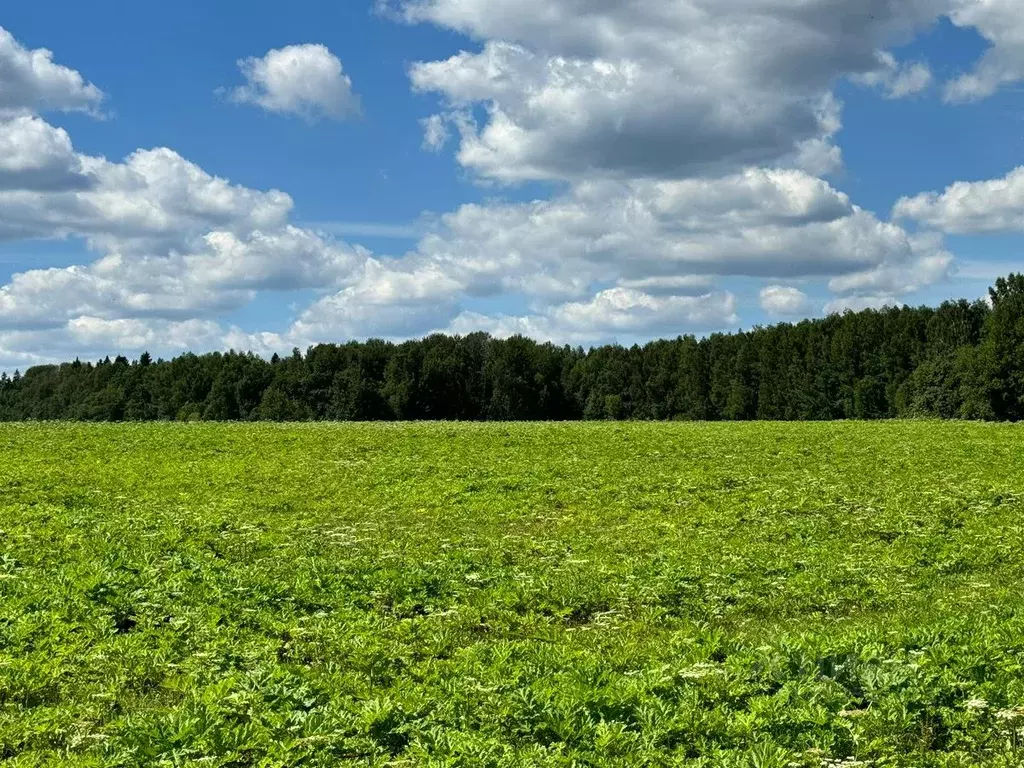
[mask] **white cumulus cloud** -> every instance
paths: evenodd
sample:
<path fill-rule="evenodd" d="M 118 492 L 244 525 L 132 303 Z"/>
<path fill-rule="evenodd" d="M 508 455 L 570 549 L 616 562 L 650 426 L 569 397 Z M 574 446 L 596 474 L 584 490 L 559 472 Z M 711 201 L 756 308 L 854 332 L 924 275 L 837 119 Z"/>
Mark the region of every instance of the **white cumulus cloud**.
<path fill-rule="evenodd" d="M 773 316 L 793 316 L 806 314 L 808 306 L 807 296 L 800 290 L 790 286 L 770 285 L 762 288 L 759 294 L 760 304 L 763 310 Z"/>
<path fill-rule="evenodd" d="M 945 100 L 952 102 L 971 102 L 990 96 L 1003 86 L 1024 80 L 1024 15 L 1019 0 L 951 0 L 952 9 L 950 17 L 955 24 L 962 27 L 974 28 L 990 43 L 990 47 L 973 69 L 948 83 L 945 89 Z"/>
<path fill-rule="evenodd" d="M 447 144 L 451 137 L 451 133 L 449 129 L 447 119 L 442 115 L 435 115 L 422 119 L 420 122 L 424 132 L 423 148 L 429 151 L 438 152 Z"/>
<path fill-rule="evenodd" d="M 583 5 L 575 0 L 407 0 L 398 9 L 411 22 L 429 22 L 460 31 L 482 41 L 480 51 L 464 51 L 447 59 L 415 63 L 410 73 L 415 88 L 439 93 L 455 107 L 479 104 L 487 111 L 483 124 L 462 123 L 459 162 L 483 176 L 509 181 L 576 178 L 597 174 L 676 177 L 729 173 L 750 165 L 773 164 L 814 146 L 820 159 L 824 142 L 836 132 L 836 116 L 822 110 L 838 77 L 875 74 L 879 68 L 878 52 L 934 19 L 945 9 L 945 0 L 871 1 L 853 6 L 845 0 L 736 0 L 724 8 L 715 0 L 631 0 Z M 920 89 L 924 69 L 911 67 L 892 81 L 890 92 Z"/>
<path fill-rule="evenodd" d="M 42 48 L 31 50 L 20 44 L 9 31 L 0 26 L 0 112 L 39 111 L 51 110 L 97 112 L 105 95 L 94 85 L 85 81 L 79 72 L 54 62 L 52 52 Z"/>
<path fill-rule="evenodd" d="M 323 118 L 341 120 L 359 114 L 361 110 L 359 97 L 353 92 L 351 78 L 344 73 L 342 63 L 326 46 L 319 44 L 302 44 L 271 50 L 262 57 L 252 57 L 240 60 L 238 65 L 247 82 L 229 91 L 229 98 L 237 103 L 257 105 L 270 112 L 297 115 L 311 121 Z"/>
<path fill-rule="evenodd" d="M 955 182 L 942 193 L 930 192 L 899 199 L 893 210 L 894 217 L 915 220 L 935 229 L 952 234 L 973 234 L 1024 231 L 1024 166 L 1015 169 L 1002 178 L 975 182 Z"/>
<path fill-rule="evenodd" d="M 586 3 L 570 0 L 396 0 L 400 15 L 468 34 L 471 49 L 410 66 L 413 87 L 441 96 L 433 115 L 421 121 L 426 150 L 457 144 L 456 161 L 484 181 L 558 181 L 549 197 L 525 201 L 486 200 L 423 221 L 424 233 L 409 252 L 391 257 L 348 245 L 292 222 L 293 201 L 284 191 L 250 189 L 215 176 L 168 148 L 139 150 L 118 161 L 76 152 L 67 133 L 36 116 L 43 108 L 97 111 L 102 94 L 49 56 L 0 37 L 0 240 L 77 238 L 95 254 L 79 266 L 23 270 L 0 287 L 0 359 L 29 360 L 111 349 L 167 351 L 237 347 L 266 352 L 349 338 L 408 338 L 436 330 L 518 333 L 579 344 L 735 328 L 745 310 L 727 287 L 732 276 L 764 280 L 760 306 L 773 315 L 791 317 L 809 312 L 809 298 L 792 284 L 831 290 L 828 309 L 882 305 L 947 277 L 953 260 L 936 231 L 1000 231 L 1022 227 L 1016 176 L 901 200 L 893 215 L 916 220 L 929 230 L 917 235 L 866 210 L 821 176 L 840 169 L 841 106 L 831 91 L 841 78 L 851 78 L 894 98 L 924 91 L 932 80 L 926 62 L 901 62 L 889 53 L 945 12 L 1007 49 L 1012 22 L 996 13 L 1001 0 L 729 0 L 630 0 Z M 239 63 L 246 82 L 229 93 L 230 99 L 301 117 L 342 119 L 359 113 L 359 101 L 339 59 L 321 44 L 284 47 Z M 247 332 L 216 319 L 270 292 L 315 291 L 287 327 Z M 1000 58 L 1000 76 L 984 82 L 1009 82 L 1014 68 Z"/>
<path fill-rule="evenodd" d="M 853 80 L 866 86 L 881 88 L 887 98 L 896 99 L 920 93 L 929 88 L 933 81 L 933 75 L 928 65 L 922 62 L 901 63 L 889 52 L 883 51 L 877 53 L 879 66 L 876 70 L 856 75 Z"/>
<path fill-rule="evenodd" d="M 70 138 L 66 131 L 52 126 L 36 116 L 24 114 L 0 120 L 0 190 L 18 190 L 39 192 L 82 189 L 91 186 L 92 180 L 85 172 L 81 158 L 74 152 Z"/>
<path fill-rule="evenodd" d="M 654 296 L 637 290 L 619 287 L 599 292 L 588 300 L 555 305 L 542 312 L 526 315 L 485 315 L 474 312 L 460 312 L 443 331 L 462 335 L 477 330 L 484 330 L 499 338 L 522 334 L 538 340 L 577 344 L 628 343 L 657 336 L 671 336 L 686 333 L 719 330 L 738 323 L 736 298 L 729 292 L 714 292 L 696 296 Z"/>
<path fill-rule="evenodd" d="M 827 281 L 838 295 L 857 295 L 884 290 L 895 295 L 943 278 L 951 260 L 940 239 L 915 236 L 860 209 L 824 181 L 797 171 L 760 169 L 714 180 L 595 182 L 578 185 L 560 197 L 526 203 L 468 204 L 442 218 L 410 254 L 398 259 L 369 259 L 358 278 L 310 307 L 291 330 L 292 337 L 307 340 L 369 336 L 406 337 L 428 329 L 466 330 L 473 321 L 490 330 L 541 334 L 545 337 L 575 341 L 714 330 L 733 326 L 739 310 L 734 296 L 715 287 L 716 280 L 729 276 L 787 279 L 816 277 Z M 464 300 L 512 295 L 530 304 L 531 313 L 515 316 L 463 311 Z M 768 297 L 773 308 L 791 314 L 807 306 L 782 293 Z"/>

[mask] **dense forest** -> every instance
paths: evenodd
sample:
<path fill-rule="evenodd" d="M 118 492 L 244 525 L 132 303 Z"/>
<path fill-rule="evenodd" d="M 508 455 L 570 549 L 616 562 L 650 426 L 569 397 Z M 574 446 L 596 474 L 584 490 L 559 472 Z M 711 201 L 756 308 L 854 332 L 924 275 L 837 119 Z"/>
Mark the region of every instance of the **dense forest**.
<path fill-rule="evenodd" d="M 100 421 L 145 420 L 525 420 L 626 419 L 659 420 L 812 420 L 929 417 L 1018 421 L 1024 417 L 1024 274 L 998 279 L 988 302 L 948 302 L 937 308 L 895 308 L 857 312 L 698 339 L 688 336 L 630 347 L 605 346 L 588 349 L 537 343 L 521 336 L 498 340 L 482 333 L 459 337 L 438 336 L 397 344 L 379 340 L 320 345 L 267 361 L 250 353 L 187 354 L 169 361 L 119 358 L 36 367 L 0 378 L 0 420 L 66 419 Z"/>

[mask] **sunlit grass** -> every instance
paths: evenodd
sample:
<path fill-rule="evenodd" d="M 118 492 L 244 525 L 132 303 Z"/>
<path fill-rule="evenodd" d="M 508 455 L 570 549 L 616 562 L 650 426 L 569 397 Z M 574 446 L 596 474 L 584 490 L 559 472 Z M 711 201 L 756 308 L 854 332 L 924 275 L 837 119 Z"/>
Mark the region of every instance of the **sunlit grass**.
<path fill-rule="evenodd" d="M 4 426 L 0 430 L 0 759 L 13 766 L 333 766 L 341 764 L 463 766 L 762 766 L 1010 766 L 1024 763 L 1024 595 L 1024 431 L 1010 426 L 928 423 L 761 425 L 200 425 Z"/>

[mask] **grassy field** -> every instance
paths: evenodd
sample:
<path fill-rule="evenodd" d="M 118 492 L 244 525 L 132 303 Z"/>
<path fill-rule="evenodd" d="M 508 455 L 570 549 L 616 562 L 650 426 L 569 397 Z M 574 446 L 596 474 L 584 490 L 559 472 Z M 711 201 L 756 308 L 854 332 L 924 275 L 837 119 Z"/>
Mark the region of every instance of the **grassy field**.
<path fill-rule="evenodd" d="M 408 426 L 20 425 L 0 427 L 0 763 L 13 766 L 754 766 L 1024 766 L 1024 429 L 955 423 L 761 425 L 636 424 Z"/>

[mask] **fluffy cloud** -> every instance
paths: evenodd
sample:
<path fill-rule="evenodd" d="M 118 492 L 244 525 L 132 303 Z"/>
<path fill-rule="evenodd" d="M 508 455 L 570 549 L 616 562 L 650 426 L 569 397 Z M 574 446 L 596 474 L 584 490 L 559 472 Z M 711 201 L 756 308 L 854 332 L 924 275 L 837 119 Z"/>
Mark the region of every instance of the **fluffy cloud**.
<path fill-rule="evenodd" d="M 944 249 L 942 237 L 934 233 L 925 233 L 906 237 L 908 250 L 902 259 L 883 262 L 870 269 L 838 276 L 829 280 L 829 288 L 837 294 L 872 295 L 902 295 L 936 283 L 948 277 L 954 261 L 953 255 Z"/>
<path fill-rule="evenodd" d="M 98 256 L 91 264 L 19 272 L 0 288 L 0 348 L 12 349 L 12 339 L 60 348 L 58 337 L 82 340 L 82 328 L 96 328 L 90 339 L 106 333 L 113 342 L 140 337 L 141 328 L 204 328 L 204 340 L 213 339 L 209 316 L 244 305 L 262 291 L 326 290 L 343 286 L 367 259 L 369 254 L 288 223 L 293 201 L 283 192 L 251 190 L 214 176 L 167 148 L 136 151 L 122 162 L 76 153 L 68 134 L 27 111 L 0 118 L 0 240 L 81 238 Z M 21 77 L 21 70 L 0 67 L 0 93 L 7 93 L 8 80 Z M 36 71 L 48 72 L 49 54 L 33 53 Z M 76 79 L 60 69 L 64 81 L 74 83 Z"/>
<path fill-rule="evenodd" d="M 588 301 L 568 303 L 554 307 L 544 318 L 552 329 L 567 330 L 576 340 L 593 334 L 642 335 L 677 332 L 681 329 L 718 329 L 737 322 L 735 298 L 729 293 L 711 293 L 700 296 L 668 296 L 656 297 L 634 289 L 620 287 L 601 291 Z"/>
<path fill-rule="evenodd" d="M 0 333 L 0 369 L 10 370 L 48 363 L 63 362 L 75 357 L 93 360 L 118 353 L 133 355 L 149 350 L 154 356 L 168 357 L 194 350 L 251 350 L 269 354 L 280 349 L 270 350 L 262 345 L 261 335 L 251 335 L 233 326 L 225 327 L 212 320 L 117 319 L 113 320 L 81 315 L 56 328 L 9 330 Z"/>
<path fill-rule="evenodd" d="M 829 278 L 835 293 L 855 295 L 884 290 L 896 294 L 944 277 L 951 258 L 936 238 L 914 237 L 860 209 L 825 182 L 798 171 L 751 170 L 717 180 L 594 182 L 579 185 L 556 199 L 529 203 L 469 205 L 443 217 L 412 253 L 397 260 L 368 259 L 360 275 L 340 291 L 315 302 L 289 332 L 289 338 L 307 340 L 368 336 L 403 337 L 440 327 L 464 332 L 472 321 L 498 333 L 532 332 L 550 338 L 577 341 L 718 329 L 735 323 L 736 299 L 713 285 L 722 276 Z M 480 298 L 515 295 L 532 306 L 528 316 L 488 316 L 460 311 L 466 297 Z M 780 309 L 782 296 L 775 296 L 774 309 Z"/>
<path fill-rule="evenodd" d="M 156 322 L 133 319 L 108 320 L 83 315 L 68 322 L 66 335 L 75 346 L 96 349 L 111 348 L 133 350 L 143 350 L 158 346 L 166 349 L 186 351 L 193 347 L 208 348 L 219 348 L 227 334 L 221 326 L 212 321 L 192 320 L 173 322 Z"/>
<path fill-rule="evenodd" d="M 8 361 L 39 361 L 47 356 L 33 353 L 44 348 L 50 356 L 101 347 L 137 349 L 143 344 L 166 350 L 219 347 L 235 342 L 261 346 L 266 337 L 223 328 L 212 317 L 252 301 L 261 291 L 336 290 L 360 274 L 369 254 L 289 223 L 293 200 L 283 192 L 251 190 L 214 176 L 167 148 L 135 151 L 121 163 L 76 152 L 67 133 L 32 113 L 44 108 L 87 109 L 99 103 L 100 93 L 73 71 L 53 64 L 48 51 L 26 51 L 5 32 L 0 35 L 0 107 L 7 107 L 0 118 L 0 240 L 81 238 L 98 256 L 91 264 L 19 272 L 0 288 L 0 357 Z"/>
<path fill-rule="evenodd" d="M 21 272 L 0 288 L 0 360 L 29 359 L 44 348 L 57 357 L 91 351 L 151 349 L 157 353 L 232 346 L 266 352 L 355 337 L 405 338 L 436 329 L 464 332 L 480 329 L 582 343 L 718 330 L 738 325 L 741 307 L 720 280 L 738 276 L 778 281 L 760 295 L 764 310 L 784 316 L 807 311 L 807 297 L 784 282 L 820 280 L 839 297 L 828 306 L 876 306 L 947 275 L 952 259 L 937 236 L 915 236 L 861 208 L 819 176 L 839 168 L 840 106 L 830 92 L 836 79 L 849 75 L 896 98 L 927 87 L 928 69 L 879 53 L 943 11 L 947 0 L 869 0 L 852 9 L 846 0 L 734 0 L 725 8 L 710 0 L 637 0 L 591 3 L 585 14 L 576 0 L 422 0 L 401 5 L 405 18 L 454 28 L 482 41 L 478 50 L 411 67 L 414 87 L 442 95 L 442 113 L 422 120 L 426 148 L 438 150 L 456 133 L 459 163 L 483 177 L 505 181 L 544 179 L 565 181 L 551 199 L 466 205 L 436 220 L 411 252 L 396 258 L 376 256 L 291 224 L 292 199 L 282 192 L 246 189 L 210 174 L 169 149 L 139 150 L 120 162 L 75 153 L 68 134 L 27 113 L 7 114 L 0 124 L 0 239 L 81 237 L 97 255 L 89 265 Z M 359 104 L 337 58 L 322 46 L 290 46 L 240 63 L 247 80 L 230 98 L 310 118 L 351 116 Z M 252 301 L 263 291 L 317 290 L 319 294 L 282 332 L 249 333 L 217 323 L 216 316 Z M 517 310 L 486 314 L 468 310 L 498 296 Z M 40 97 L 18 107 L 40 109 Z"/>
<path fill-rule="evenodd" d="M 933 83 L 933 76 L 929 67 L 922 62 L 900 63 L 891 53 L 882 51 L 877 54 L 879 65 L 877 70 L 856 75 L 853 80 L 866 86 L 881 88 L 887 98 L 896 99 L 916 94 L 925 90 Z"/>
<path fill-rule="evenodd" d="M 112 341 L 148 338 L 143 329 L 208 318 L 251 301 L 259 291 L 336 287 L 304 310 L 285 332 L 250 335 L 226 328 L 214 333 L 207 319 L 197 342 L 277 351 L 320 341 L 375 336 L 404 339 L 436 328 L 464 332 L 472 321 L 497 333 L 523 332 L 545 338 L 582 343 L 719 329 L 737 324 L 736 297 L 715 288 L 715 278 L 728 275 L 783 278 L 815 276 L 829 278 L 836 293 L 853 296 L 908 290 L 931 274 L 921 265 L 949 263 L 940 241 L 912 238 L 899 227 L 881 222 L 822 180 L 798 171 L 753 169 L 719 179 L 581 183 L 555 199 L 528 203 L 467 205 L 441 218 L 411 253 L 396 259 L 378 258 L 286 223 L 292 201 L 279 193 L 259 193 L 219 181 L 165 149 L 150 155 L 136 153 L 124 165 L 84 162 L 101 179 L 97 189 L 55 194 L 56 199 L 90 200 L 100 189 L 108 205 L 70 206 L 97 214 L 60 231 L 84 236 L 106 255 L 87 266 L 31 271 L 17 275 L 0 290 L 0 327 L 16 333 L 68 333 L 87 317 L 95 345 L 105 332 Z M 463 311 L 465 299 L 516 295 L 532 306 L 529 314 L 484 316 Z M 160 179 L 159 194 L 141 183 L 134 199 L 112 205 L 108 178 Z"/>
<path fill-rule="evenodd" d="M 728 292 L 698 291 L 693 283 L 687 286 L 687 295 L 648 293 L 635 288 L 619 287 L 603 290 L 581 301 L 539 305 L 537 312 L 524 316 L 489 315 L 461 310 L 456 296 L 465 288 L 436 267 L 410 272 L 394 272 L 375 264 L 361 283 L 314 303 L 284 335 L 274 340 L 275 347 L 312 343 L 319 340 L 370 336 L 398 339 L 417 336 L 431 330 L 461 334 L 485 330 L 502 337 L 520 333 L 547 340 L 582 343 L 625 338 L 631 339 L 699 330 L 715 330 L 736 322 L 736 299 Z"/>
<path fill-rule="evenodd" d="M 819 175 L 835 172 L 842 160 L 831 139 L 840 128 L 839 109 L 831 94 L 835 81 L 845 76 L 883 91 L 887 98 L 901 98 L 927 90 L 934 79 L 926 62 L 899 62 L 886 46 L 907 42 L 917 30 L 946 15 L 958 26 L 975 28 L 994 45 L 972 73 L 946 86 L 948 99 L 964 100 L 986 96 L 1002 84 L 1024 78 L 1024 21 L 1016 0 L 870 0 L 853 6 L 844 0 L 736 0 L 725 7 L 712 0 L 633 0 L 582 5 L 573 0 L 392 0 L 398 14 L 411 23 L 426 22 L 460 31 L 482 42 L 479 49 L 413 65 L 409 73 L 415 88 L 440 94 L 451 108 L 446 118 L 460 135 L 459 162 L 481 176 L 508 182 L 542 179 L 592 180 L 595 176 L 681 178 L 729 174 L 753 165 L 789 165 Z M 438 136 L 440 116 L 429 123 Z"/>
<path fill-rule="evenodd" d="M 270 112 L 298 115 L 312 121 L 323 117 L 338 120 L 358 114 L 361 110 L 358 96 L 353 93 L 351 79 L 344 74 L 341 61 L 322 44 L 304 44 L 270 50 L 265 56 L 241 59 L 238 65 L 247 82 L 229 92 L 229 97 L 237 103 L 257 105 Z"/>
<path fill-rule="evenodd" d="M 947 100 L 953 102 L 964 102 L 975 101 L 993 94 L 1003 85 L 1024 80 L 1024 15 L 1018 0 L 952 0 L 953 9 L 950 16 L 954 23 L 962 27 L 973 27 L 992 45 L 971 73 L 967 73 L 947 84 L 944 94 Z"/>
<path fill-rule="evenodd" d="M 589 283 L 696 275 L 769 277 L 836 276 L 912 260 L 914 251 L 908 235 L 898 226 L 881 222 L 824 182 L 797 171 L 753 170 L 716 180 L 604 182 L 582 184 L 561 198 L 524 204 L 466 206 L 442 218 L 443 227 L 422 240 L 419 253 L 442 265 L 476 293 L 516 290 L 537 293 L 527 286 L 544 276 L 558 284 L 562 295 L 575 298 Z"/>
<path fill-rule="evenodd" d="M 485 330 L 499 338 L 520 334 L 536 339 L 575 344 L 628 343 L 658 335 L 675 335 L 685 332 L 718 330 L 738 322 L 735 297 L 727 292 L 717 292 L 696 296 L 655 296 L 636 290 L 620 287 L 599 292 L 589 300 L 556 305 L 541 313 L 519 316 L 489 316 L 473 312 L 460 313 L 443 331 L 450 333 L 464 334 L 477 330 Z"/>
<path fill-rule="evenodd" d="M 572 178 L 593 174 L 676 177 L 728 173 L 749 165 L 773 164 L 835 133 L 835 115 L 822 115 L 834 81 L 845 75 L 870 75 L 879 71 L 878 51 L 936 17 L 946 4 L 940 0 L 870 1 L 853 8 L 844 0 L 737 0 L 725 8 L 712 0 L 644 0 L 591 4 L 585 11 L 573 0 L 409 0 L 398 8 L 407 20 L 432 22 L 484 40 L 480 52 L 462 52 L 446 60 L 417 63 L 410 71 L 416 88 L 441 93 L 454 107 L 482 103 L 488 114 L 483 126 L 463 121 L 459 161 L 482 175 L 504 180 Z M 912 68 L 892 82 L 892 91 L 919 87 L 922 70 Z"/>
<path fill-rule="evenodd" d="M 443 115 L 435 115 L 422 119 L 420 122 L 424 132 L 423 148 L 429 151 L 436 152 L 440 151 L 447 143 L 451 137 L 450 131 L 446 119 Z"/>
<path fill-rule="evenodd" d="M 367 257 L 363 251 L 326 242 L 307 231 L 289 225 L 273 233 L 253 232 L 243 238 L 227 230 L 208 233 L 197 241 L 195 250 L 163 256 L 126 256 L 116 253 L 105 256 L 87 266 L 33 270 L 14 275 L 8 284 L 0 288 L 0 327 L 58 327 L 82 315 L 107 320 L 150 317 L 185 318 L 234 309 L 254 299 L 258 291 L 282 291 L 313 288 L 340 284 Z"/>
<path fill-rule="evenodd" d="M 973 182 L 956 182 L 942 193 L 930 192 L 900 199 L 894 207 L 893 214 L 896 218 L 912 219 L 944 232 L 955 234 L 970 234 L 1024 231 L 1024 167 L 1018 167 L 1001 179 Z"/>
<path fill-rule="evenodd" d="M 777 285 L 772 285 L 762 288 L 759 294 L 760 304 L 763 310 L 772 316 L 793 316 L 805 314 L 808 306 L 807 296 L 801 291 L 793 287 Z"/>
<path fill-rule="evenodd" d="M 15 190 L 34 192 L 69 190 L 79 190 L 89 187 L 92 181 L 84 171 L 82 161 L 73 150 L 70 138 L 64 130 L 53 127 L 38 117 L 27 115 L 18 115 L 4 120 L 0 119 L 0 192 Z"/>
<path fill-rule="evenodd" d="M 505 181 L 540 179 L 579 179 L 595 171 L 624 176 L 660 176 L 699 175 L 727 172 L 756 163 L 773 161 L 797 150 L 801 142 L 816 139 L 829 133 L 805 95 L 788 99 L 755 89 L 726 104 L 713 87 L 704 84 L 687 86 L 667 70 L 648 71 L 633 61 L 572 60 L 559 57 L 545 58 L 518 45 L 491 42 L 478 54 L 462 53 L 446 61 L 417 64 L 411 72 L 416 88 L 441 92 L 457 107 L 481 100 L 487 104 L 487 122 L 482 128 L 468 119 L 458 123 L 461 139 L 458 161 L 481 175 Z"/>
<path fill-rule="evenodd" d="M 86 82 L 80 73 L 54 62 L 52 53 L 44 48 L 30 50 L 21 45 L 5 28 L 0 28 L 0 112 L 40 111 L 51 110 L 97 112 L 104 95 L 96 86 Z"/>
<path fill-rule="evenodd" d="M 825 313 L 900 305 L 900 297 L 945 279 L 950 275 L 954 262 L 953 255 L 944 250 L 941 237 L 933 232 L 909 237 L 910 255 L 905 261 L 880 264 L 875 268 L 836 277 L 829 281 L 828 287 L 839 296 L 826 304 Z"/>
<path fill-rule="evenodd" d="M 306 343 L 331 339 L 367 337 L 401 338 L 418 335 L 440 323 L 446 322 L 456 312 L 457 300 L 466 285 L 447 272 L 442 265 L 416 259 L 387 263 L 372 258 L 365 261 L 361 271 L 350 284 L 338 293 L 321 298 L 304 311 L 288 333 L 288 338 L 300 340 Z"/>
<path fill-rule="evenodd" d="M 548 201 L 466 206 L 442 218 L 443 227 L 422 240 L 415 258 L 440 265 L 463 293 L 477 297 L 510 292 L 531 298 L 537 310 L 526 318 L 494 317 L 488 327 L 578 332 L 555 307 L 596 306 L 611 318 L 608 289 L 618 298 L 710 296 L 712 279 L 731 276 L 785 279 L 825 278 L 830 289 L 848 302 L 887 300 L 946 278 L 953 260 L 938 237 L 912 235 L 860 208 L 819 177 L 841 167 L 841 154 L 832 139 L 841 128 L 840 106 L 831 92 L 837 79 L 849 77 L 894 99 L 922 92 L 932 84 L 932 73 L 924 62 L 902 62 L 887 51 L 941 16 L 981 0 L 873 0 L 853 6 L 843 0 L 737 0 L 724 7 L 710 0 L 634 0 L 586 5 L 566 0 L 397 0 L 395 10 L 409 22 L 429 22 L 478 39 L 480 48 L 410 67 L 414 88 L 440 94 L 448 112 L 428 120 L 438 136 L 442 119 L 459 134 L 458 161 L 482 177 L 501 181 L 568 180 L 568 191 Z M 765 310 L 779 314 L 806 312 L 806 297 L 795 289 L 771 285 L 761 297 Z M 668 306 L 636 301 L 633 309 L 671 315 Z M 480 315 L 462 313 L 453 328 L 484 321 Z M 685 292 L 690 280 L 708 281 L 701 292 Z M 953 19 L 964 26 L 980 22 L 963 15 Z"/>
<path fill-rule="evenodd" d="M 127 263 L 115 256 L 102 259 L 92 265 L 33 270 L 13 275 L 9 283 L 0 288 L 0 329 L 43 329 L 64 327 L 70 321 L 87 316 L 105 320 L 127 319 L 150 315 L 170 317 L 185 317 L 203 310 L 225 310 L 242 303 L 251 296 L 233 295 L 190 284 L 190 277 L 164 260 Z"/>
<path fill-rule="evenodd" d="M 56 148 L 51 154 L 56 178 L 84 179 L 87 183 L 46 190 L 24 184 L 27 169 L 38 173 L 46 165 L 27 161 L 22 169 L 9 169 L 0 163 L 0 239 L 83 237 L 97 250 L 142 253 L 185 247 L 192 238 L 209 230 L 224 229 L 238 233 L 281 227 L 285 222 L 293 204 L 290 196 L 277 191 L 261 192 L 234 185 L 209 174 L 167 148 L 136 151 L 121 164 L 85 155 L 67 154 L 64 132 L 44 125 Z M 0 145 L 18 141 L 19 121 L 0 123 Z M 38 127 L 42 122 L 33 117 L 32 124 Z"/>

